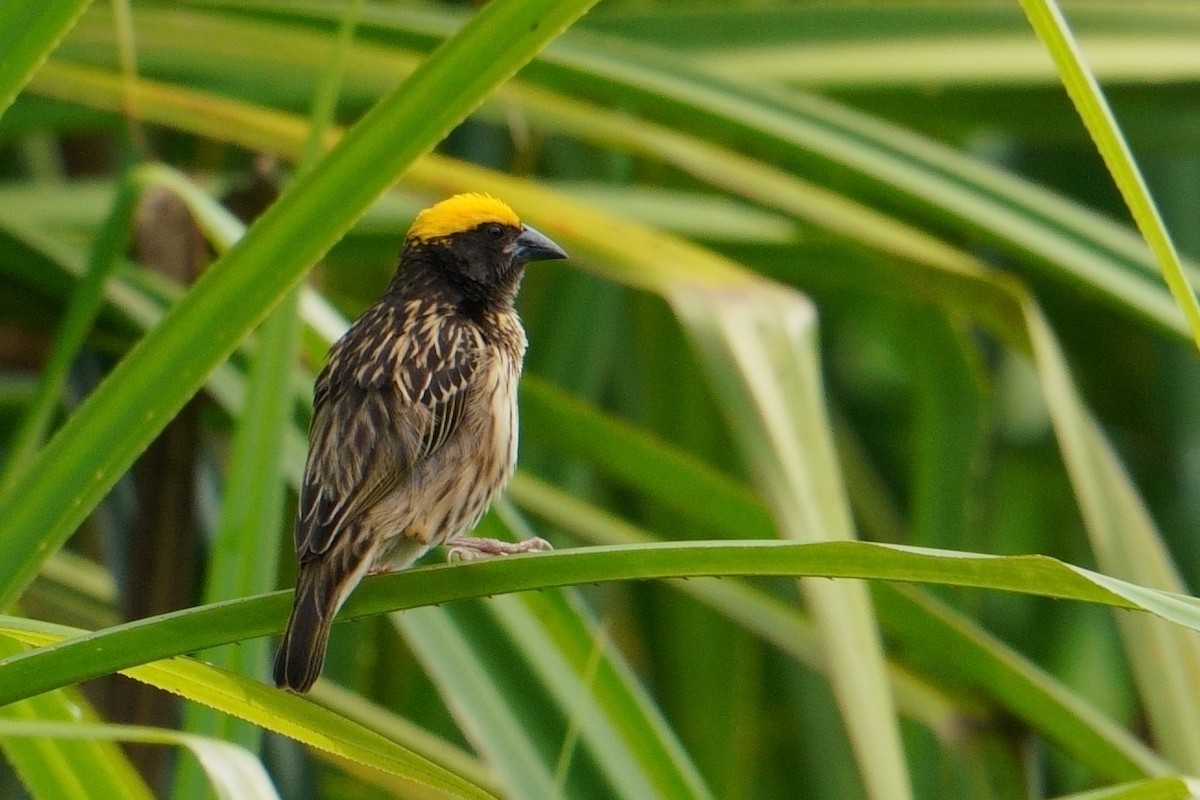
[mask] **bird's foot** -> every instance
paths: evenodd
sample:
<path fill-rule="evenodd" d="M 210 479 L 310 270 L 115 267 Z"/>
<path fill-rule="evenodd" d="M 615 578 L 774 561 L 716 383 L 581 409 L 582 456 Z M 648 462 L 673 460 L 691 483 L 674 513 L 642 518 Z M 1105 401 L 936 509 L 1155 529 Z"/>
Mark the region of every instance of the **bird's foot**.
<path fill-rule="evenodd" d="M 364 575 L 369 576 L 392 573 L 398 571 L 394 566 L 388 563 L 377 563 L 369 567 Z"/>
<path fill-rule="evenodd" d="M 445 543 L 448 548 L 447 561 L 466 561 L 500 555 L 512 555 L 554 549 L 550 543 L 539 537 L 532 537 L 515 543 L 466 535 L 451 537 Z"/>

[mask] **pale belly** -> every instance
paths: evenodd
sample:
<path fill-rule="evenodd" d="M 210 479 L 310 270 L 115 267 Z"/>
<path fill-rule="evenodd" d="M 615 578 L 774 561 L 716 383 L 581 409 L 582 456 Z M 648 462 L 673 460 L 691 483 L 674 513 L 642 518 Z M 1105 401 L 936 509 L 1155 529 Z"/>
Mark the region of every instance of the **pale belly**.
<path fill-rule="evenodd" d="M 372 510 L 368 524 L 382 534 L 383 541 L 373 557 L 375 563 L 403 569 L 433 547 L 474 528 L 494 498 L 504 489 L 515 467 L 518 443 L 518 417 L 516 387 L 519 374 L 518 368 L 487 371 L 495 377 L 491 384 L 482 386 L 466 410 L 458 429 L 438 452 L 422 463 L 406 481 Z"/>

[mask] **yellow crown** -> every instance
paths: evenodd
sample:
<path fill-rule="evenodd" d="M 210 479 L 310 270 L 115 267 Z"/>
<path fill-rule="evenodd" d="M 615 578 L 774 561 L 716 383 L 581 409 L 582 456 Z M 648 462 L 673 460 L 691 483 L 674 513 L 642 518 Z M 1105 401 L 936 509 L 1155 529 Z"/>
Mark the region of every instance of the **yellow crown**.
<path fill-rule="evenodd" d="M 408 233 L 408 238 L 427 241 L 474 229 L 484 223 L 494 222 L 513 227 L 520 227 L 521 223 L 514 211 L 505 203 L 489 195 L 477 193 L 466 193 L 452 196 L 420 212 L 415 219 Z"/>

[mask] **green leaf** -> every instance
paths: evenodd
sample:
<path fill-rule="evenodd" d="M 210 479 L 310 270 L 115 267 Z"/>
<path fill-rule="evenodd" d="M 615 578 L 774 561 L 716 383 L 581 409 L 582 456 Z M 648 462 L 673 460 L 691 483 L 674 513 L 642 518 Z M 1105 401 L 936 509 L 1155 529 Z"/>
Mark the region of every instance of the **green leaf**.
<path fill-rule="evenodd" d="M 594 793 L 597 778 L 568 768 L 576 761 L 596 763 L 612 797 L 712 797 L 701 777 L 619 653 L 611 647 L 603 624 L 597 626 L 576 599 L 564 592 L 546 591 L 498 598 L 484 604 L 452 609 L 419 608 L 391 617 L 413 647 L 479 749 L 517 796 L 588 796 Z M 542 697 L 558 710 L 533 722 Z M 520 526 L 519 520 L 511 510 L 501 516 Z M 523 666 L 513 670 L 514 656 Z"/>
<path fill-rule="evenodd" d="M 957 727 L 970 712 L 939 692 L 937 684 L 952 676 L 988 695 L 1012 714 L 1074 754 L 1098 772 L 1119 780 L 1169 771 L 1166 763 L 1135 737 L 1101 715 L 1067 687 L 958 612 L 911 586 L 873 585 L 880 622 L 889 638 L 906 651 L 918 670 L 925 664 L 932 673 L 925 681 L 901 668 L 889 670 L 899 710 L 936 731 Z M 693 579 L 671 583 L 672 587 L 696 597 L 816 671 L 830 670 L 810 623 L 789 603 L 737 581 Z M 508 494 L 525 509 L 591 544 L 625 544 L 654 541 L 648 534 L 565 493 L 518 472 Z"/>
<path fill-rule="evenodd" d="M 1087 66 L 1078 44 L 1054 0 L 1020 0 L 1033 27 L 1053 58 L 1064 86 L 1085 124 L 1139 229 L 1154 255 L 1171 290 L 1189 325 L 1194 341 L 1200 349 L 1200 305 L 1184 271 L 1184 267 L 1127 143 L 1095 77 Z"/>
<path fill-rule="evenodd" d="M 13 735 L 10 727 L 37 721 L 55 721 L 65 725 L 77 725 L 82 721 L 94 721 L 97 717 L 87 702 L 68 689 L 43 694 L 0 707 L 0 748 L 33 798 L 49 800 L 88 799 L 98 797 L 119 797 L 131 800 L 149 800 L 154 796 L 122 750 L 110 741 L 68 741 L 47 737 L 32 737 Z M 12 640 L 0 640 L 0 654 L 7 656 L 22 652 L 24 648 Z"/>
<path fill-rule="evenodd" d="M 768 538 L 775 530 L 769 515 L 750 490 L 722 475 L 700 459 L 686 455 L 628 423 L 601 412 L 578 398 L 564 392 L 534 375 L 527 374 L 522 378 L 520 399 L 523 418 L 531 422 L 523 426 L 522 435 L 542 441 L 559 452 L 580 456 L 606 474 L 617 478 L 630 488 L 653 493 L 655 498 L 681 516 L 704 523 L 708 528 L 730 538 Z"/>
<path fill-rule="evenodd" d="M 1151 498 L 1169 533 L 1180 533 L 1180 492 L 1171 492 L 1186 436 L 1168 441 L 1166 430 L 1190 431 L 1192 414 L 1187 402 L 1124 410 L 1136 382 L 1125 380 L 1131 357 L 1155 379 L 1144 382 L 1146 392 L 1162 376 L 1169 389 L 1184 399 L 1187 364 L 1143 357 L 1162 346 L 1134 327 L 1129 341 L 1104 354 L 1082 341 L 1077 331 L 1060 327 L 1060 341 L 1040 317 L 1044 306 L 1056 325 L 1072 325 L 1067 313 L 1082 289 L 1099 287 L 1111 310 L 1142 315 L 1177 337 L 1184 329 L 1179 311 L 1159 284 L 1152 260 L 1130 230 L 1006 175 L 969 174 L 981 161 L 835 105 L 804 99 L 749 75 L 711 79 L 705 70 L 763 53 L 766 42 L 753 40 L 758 52 L 746 46 L 745 31 L 758 28 L 766 39 L 805 55 L 836 56 L 844 42 L 868 45 L 902 41 L 907 55 L 923 56 L 915 32 L 937 41 L 965 40 L 968 46 L 998 45 L 991 53 L 1021 53 L 1036 45 L 1015 8 L 988 12 L 989 5 L 974 2 L 924 15 L 918 4 L 900 3 L 885 10 L 804 9 L 831 21 L 853 19 L 864 24 L 837 36 L 796 25 L 763 25 L 775 10 L 668 10 L 648 14 L 608 10 L 606 14 L 626 18 L 626 27 L 664 44 L 659 48 L 629 47 L 623 37 L 608 34 L 568 37 L 525 73 L 523 83 L 485 110 L 487 126 L 474 125 L 462 135 L 493 142 L 498 124 L 513 132 L 517 162 L 528 165 L 536 154 L 539 174 L 555 162 L 570 169 L 546 169 L 551 174 L 598 175 L 623 189 L 636 181 L 717 188 L 719 199 L 745 198 L 762 212 L 794 224 L 796 240 L 785 244 L 718 243 L 764 273 L 815 289 L 831 349 L 824 354 L 837 391 L 847 388 L 840 381 L 871 377 L 873 364 L 847 364 L 865 342 L 868 358 L 894 343 L 865 339 L 874 335 L 853 330 L 875 292 L 901 295 L 897 308 L 937 302 L 955 325 L 976 323 L 1017 354 L 1003 353 L 1005 362 L 1033 355 L 1061 444 L 1062 461 L 1049 443 L 1009 440 L 1003 421 L 988 444 L 1002 466 L 1017 457 L 1052 478 L 1024 508 L 1039 515 L 1034 536 L 1064 528 L 1066 535 L 1034 542 L 1030 549 L 1069 554 L 1086 562 L 1062 477 L 1062 462 L 1072 475 L 1100 569 L 1138 583 L 1176 589 L 1184 585 L 1174 573 L 1167 549 L 1101 426 L 1081 401 L 1065 364 L 1080 370 L 1081 387 L 1102 403 L 1100 418 L 1119 432 L 1116 442 L 1131 455 L 1129 467 L 1156 494 Z M 316 2 L 288 7 L 263 4 L 263 10 L 290 15 L 273 20 L 228 12 L 138 9 L 139 47 L 145 42 L 145 73 L 220 94 L 160 84 L 141 84 L 141 100 L 154 118 L 209 139 L 299 154 L 305 127 L 300 119 L 234 101 L 233 98 L 300 108 L 310 85 L 313 66 L 331 38 L 296 24 L 304 15 L 335 17 L 331 5 Z M 940 643 L 947 663 L 943 670 L 928 672 L 940 690 L 962 683 L 982 690 L 983 702 L 936 693 L 941 703 L 919 719 L 933 728 L 917 730 L 908 742 L 910 769 L 927 780 L 968 770 L 981 786 L 1013 765 L 1007 735 L 995 723 L 1010 709 L 1064 746 L 1081 764 L 1114 781 L 1135 777 L 1138 773 L 1171 774 L 1147 748 L 1072 707 L 1060 696 L 1052 712 L 1036 709 L 1050 690 L 1039 692 L 1037 672 L 1009 655 L 976 626 L 937 625 L 938 608 L 916 602 L 914 609 L 888 594 L 895 589 L 882 588 L 876 609 L 898 655 L 938 653 Z M 539 359 L 557 366 L 551 373 L 581 393 L 621 408 L 632 420 L 649 421 L 657 436 L 673 438 L 684 447 L 729 436 L 729 427 L 691 412 L 712 397 L 698 388 L 693 354 L 680 347 L 678 332 L 665 322 L 655 331 L 671 337 L 671 348 L 638 337 L 646 330 L 621 328 L 629 292 L 615 286 L 604 289 L 603 319 L 587 313 L 599 307 L 577 289 L 568 299 L 571 314 L 580 320 L 554 320 L 551 325 L 576 335 L 569 345 L 556 337 L 533 336 L 532 367 Z M 751 538 L 767 538 L 764 507 L 742 488 L 705 496 L 688 511 L 687 489 L 720 485 L 718 469 L 731 467 L 723 452 L 700 465 L 708 476 L 691 476 L 672 492 L 655 486 L 655 470 L 669 469 L 671 459 L 654 447 L 630 448 L 639 464 L 621 464 L 621 440 L 610 427 L 599 428 L 601 455 L 589 455 L 588 414 L 572 430 L 572 414 L 560 408 L 543 444 L 583 457 L 546 468 L 579 496 L 628 519 L 675 536 L 727 535 L 738 528 L 735 511 L 749 506 L 745 528 L 761 531 Z M 926 424 L 914 430 L 905 402 L 910 396 L 930 398 L 929 382 L 937 376 L 905 371 L 903 392 L 889 392 L 885 413 L 853 404 L 863 398 L 837 397 L 851 430 L 844 437 L 863 444 L 851 478 L 852 497 L 871 491 L 860 478 L 877 467 L 882 488 L 897 494 L 896 508 L 912 512 L 915 531 L 944 530 L 943 523 L 959 512 L 956 497 L 982 489 L 973 507 L 988 516 L 989 485 L 970 486 L 961 468 L 957 474 L 933 474 L 949 461 L 940 455 L 921 461 L 916 481 L 909 466 L 910 441 L 938 431 L 938 413 L 957 413 L 961 392 L 945 392 L 942 412 L 924 406 Z M 550 219 L 573 254 L 584 253 L 589 268 L 664 293 L 714 264 L 675 243 L 628 232 L 607 215 L 578 214 L 579 206 L 599 206 L 587 193 L 561 205 L 556 194 L 526 188 L 518 201 L 507 194 L 508 183 L 492 182 L 493 174 L 444 160 L 431 159 L 412 173 L 412 184 L 441 192 L 467 187 L 502 193 L 544 228 Z M 964 129 L 964 118 L 1007 137 L 1014 131 L 1010 119 L 1066 118 L 1044 91 L 855 92 L 853 105 L 888 109 L 923 130 Z M 1194 716 L 1196 688 L 1189 675 L 1193 633 L 1162 624 L 1153 635 L 1127 634 L 1128 661 L 1135 662 L 1145 701 L 1123 692 L 1097 693 L 1086 707 L 1111 713 Z M 367 28 L 348 96 L 360 107 L 415 63 L 414 52 L 429 50 L 461 18 L 436 12 L 380 5 L 379 25 Z M 1157 54 L 1173 37 L 1186 46 L 1194 39 L 1196 12 L 1181 2 L 1139 7 L 1137 10 L 1087 10 L 1084 16 L 1112 24 L 1097 28 L 1124 49 L 1108 52 Z M 1122 120 L 1177 144 L 1187 129 L 1185 110 L 1194 90 L 1174 76 L 1163 86 L 1143 85 L 1155 66 L 1148 57 L 1129 67 L 1133 89 L 1113 102 L 1136 102 Z M 1050 603 L 1036 606 L 1056 610 L 1027 631 L 1006 627 L 1020 619 L 994 616 L 994 598 L 983 598 L 981 611 L 989 625 L 999 621 L 1005 636 L 1020 635 L 1022 649 L 1052 664 L 1072 645 L 1053 625 L 1085 615 L 1089 628 L 1104 630 L 1105 616 Z M 60 95 L 112 109 L 120 109 L 120 82 L 112 74 L 66 66 L 49 70 L 35 80 Z M 634 590 L 600 594 L 638 602 L 629 650 L 652 679 L 663 680 L 679 653 L 662 653 L 664 637 L 653 637 L 656 605 L 638 603 L 648 593 Z M 777 621 L 781 632 L 795 630 L 804 620 L 778 606 L 755 602 L 744 593 L 709 594 L 748 630 L 760 632 Z M 111 25 L 100 13 L 64 55 L 82 63 L 106 58 Z M 278 52 L 305 53 L 304 63 L 284 76 L 272 47 L 233 56 L 249 38 L 289 34 L 288 42 L 306 42 L 312 45 Z M 241 358 L 222 367 L 209 383 L 219 402 L 232 411 L 241 407 Z M 695 425 L 695 431 L 662 425 L 659 410 L 670 411 L 674 400 L 660 395 L 669 378 L 646 375 L 690 371 L 679 385 L 681 419 Z M 677 272 L 621 259 L 620 247 L 590 240 L 592 236 L 658 254 L 663 264 L 687 264 Z M 710 29 L 692 45 L 652 33 L 678 21 L 694 30 L 706 20 Z M 795 748 L 793 738 L 802 727 L 806 736 L 813 718 L 797 722 L 794 714 L 781 715 L 786 730 L 768 740 L 773 745 Z M 1023 271 L 1061 284 L 1035 300 L 1017 278 Z M 696 714 L 671 714 L 677 729 L 691 742 L 688 722 L 712 716 L 723 702 L 707 703 Z M 1174 148 L 1169 156 L 1149 155 L 1172 170 L 1175 185 L 1187 186 L 1187 169 Z M 775 788 L 778 759 L 766 759 L 754 769 L 755 784 Z M 990 369 L 994 363 L 988 338 L 980 346 L 985 378 L 1004 388 L 1007 380 Z M 988 256 L 1007 267 L 1003 274 L 939 239 L 940 236 Z M 997 156 L 990 139 L 962 139 L 976 154 L 1002 161 L 1008 151 Z M 1124 670 L 1119 654 L 1103 650 L 1097 674 Z M 201 23 L 206 34 L 222 31 L 231 35 L 171 38 L 185 24 Z M 1170 737 L 1170 727 L 1152 722 L 1156 741 L 1188 749 L 1187 741 Z M 536 314 L 553 305 L 554 293 L 523 297 Z M 288 469 L 294 472 L 302 438 L 288 431 Z M 1186 567 L 1193 561 L 1185 536 L 1168 542 Z M 892 540 L 904 540 L 906 521 L 890 508 Z M 1014 79 L 1021 86 L 1039 86 L 1052 73 L 1039 64 L 1035 77 Z M 641 371 L 632 375 L 617 364 L 634 347 Z M 124 338 L 133 327 L 114 314 L 105 324 Z M 945 77 L 951 82 L 987 65 L 975 60 Z M 1138 615 L 1120 614 L 1121 626 L 1133 630 L 1148 621 Z M 1012 139 L 1021 153 L 1045 153 L 1034 141 Z M 523 422 L 536 426 L 538 400 L 527 402 Z M 1069 775 L 1054 786 L 1095 785 L 1095 776 L 1076 780 Z M 1162 456 L 1152 466 L 1141 458 L 1151 442 Z M 762 700 L 763 687 L 739 687 L 738 694 Z M 677 616 L 682 631 L 698 616 L 692 608 Z M 113 291 L 146 285 L 135 279 L 114 281 Z M 1187 202 L 1175 204 L 1179 220 L 1195 216 Z M 531 273 L 531 289 L 559 286 Z M 403 230 L 395 223 L 371 233 L 392 237 Z M 48 279 L 35 275 L 19 279 L 23 285 L 44 285 Z M 858 65 L 860 69 L 886 70 L 886 59 Z M 710 671 L 725 658 L 697 664 L 693 672 Z M 589 61 L 603 62 L 602 75 L 588 77 Z M 908 20 L 902 34 L 884 30 L 898 19 Z M 230 46 L 231 55 L 212 65 L 219 46 Z M 367 236 L 348 242 L 341 263 Z M 1008 540 L 994 542 L 1007 552 L 1023 546 Z M 1182 62 L 1178 46 L 1166 55 L 1175 66 Z M 1002 601 L 1005 608 L 1029 608 L 1024 601 Z M 970 349 L 981 343 L 974 331 L 964 340 Z M 1084 180 L 1095 180 L 1092 168 L 1077 171 Z M 962 468 L 966 449 L 950 453 Z M 923 795 L 929 785 L 918 777 L 916 792 Z M 1003 787 L 1017 792 L 1015 773 Z M 717 587 L 734 582 L 711 579 L 703 583 Z M 939 641 L 921 640 L 927 628 Z M 315 337 L 309 337 L 309 350 L 320 349 Z M 1131 38 L 1153 33 L 1154 38 L 1131 42 Z M 750 619 L 760 609 L 767 622 Z M 903 490 L 921 486 L 918 497 Z M 792 646 L 789 654 L 815 641 Z M 532 137 L 523 138 L 527 119 Z"/>
<path fill-rule="evenodd" d="M 1163 770 L 1160 763 L 1145 747 L 1095 714 L 1044 673 L 1039 672 L 1019 656 L 941 605 L 882 586 L 875 588 L 884 598 L 879 605 L 883 625 L 905 646 L 939 654 L 948 646 L 963 658 L 938 661 L 940 676 L 949 669 L 993 696 L 1009 710 L 1060 743 L 1098 771 L 1116 780 Z M 743 537 L 770 534 L 770 521 L 760 503 L 741 486 L 627 424 L 620 423 L 527 375 L 523 382 L 522 406 L 526 432 L 550 435 L 555 446 L 578 455 L 684 515 L 727 537 Z M 817 670 L 823 666 L 811 628 L 786 604 L 726 581 L 689 580 L 675 584 Z M 595 544 L 627 544 L 649 540 L 621 523 L 518 472 L 509 493 L 520 505 Z M 938 712 L 947 702 L 930 697 L 931 688 L 911 684 L 902 673 L 894 677 L 902 710 L 937 730 L 958 724 L 937 714 L 967 713 L 963 711 Z M 53 261 L 40 263 L 33 275 L 49 276 L 66 267 Z M 332 339 L 344 329 L 344 319 L 325 335 Z"/>
<path fill-rule="evenodd" d="M 750 470 L 773 513 L 781 535 L 802 541 L 851 540 L 855 534 L 829 431 L 817 354 L 815 310 L 805 299 L 774 287 L 731 281 L 706 284 L 680 282 L 666 292 L 706 362 Z M 801 587 L 818 628 L 827 657 L 843 666 L 830 677 L 871 798 L 908 798 L 911 790 L 894 707 L 885 672 L 883 651 L 866 587 L 852 583 L 802 582 Z"/>
<path fill-rule="evenodd" d="M 260 347 L 248 373 L 245 402 L 237 423 L 223 497 L 221 517 L 210 561 L 204 599 L 210 602 L 267 591 L 275 586 L 286 477 L 284 473 L 284 437 L 290 423 L 291 396 L 280 388 L 292 384 L 300 326 L 299 291 L 293 290 L 281 301 L 260 328 Z M 361 5 L 361 1 L 348 8 L 335 50 L 313 104 L 310 128 L 300 169 L 307 169 L 319 158 L 332 123 L 344 62 Z M 189 707 L 184 727 L 193 732 L 218 735 L 257 751 L 262 746 L 259 731 L 199 707 Z M 266 676 L 269 654 L 266 641 L 255 641 L 236 648 L 215 651 L 208 656 L 215 665 L 253 677 Z M 195 775 L 184 768 L 176 776 L 176 795 L 183 798 L 196 797 L 200 789 Z"/>
<path fill-rule="evenodd" d="M 347 718 L 358 722 L 366 727 L 444 767 L 462 778 L 495 794 L 500 794 L 500 786 L 493 773 L 475 756 L 391 710 L 369 700 L 362 695 L 324 679 L 315 685 L 309 695 L 313 701 Z"/>
<path fill-rule="evenodd" d="M 522 720 L 498 692 L 485 662 L 478 658 L 460 627 L 444 610 L 436 608 L 415 608 L 393 618 L 439 688 L 452 714 L 458 710 L 461 724 L 467 725 L 473 737 L 478 739 L 491 767 L 499 774 L 507 791 L 518 797 L 554 797 L 557 789 L 552 771 L 531 740 L 532 732 L 523 730 Z"/>
<path fill-rule="evenodd" d="M 89 5 L 89 0 L 57 0 L 51 3 L 40 0 L 6 0 L 0 11 L 0 53 L 4 53 L 4 58 L 0 60 L 0 116 L 6 111 L 33 74 Z"/>
<path fill-rule="evenodd" d="M 58 405 L 69 368 L 81 348 L 104 299 L 104 287 L 112 271 L 123 257 L 132 227 L 141 185 L 136 170 L 121 180 L 111 208 L 91 249 L 85 274 L 73 293 L 63 322 L 50 355 L 39 375 L 37 390 L 11 443 L 3 472 L 0 476 L 0 491 L 10 489 L 26 469 L 36 452 L 40 449 Z"/>
<path fill-rule="evenodd" d="M 490 794 L 382 736 L 301 697 L 190 659 L 179 658 L 130 668 L 121 671 L 128 676 L 330 753 L 392 774 L 427 788 L 444 797 L 493 798 Z M 39 644 L 53 647 L 79 630 L 39 622 L 20 631 L 8 629 L 9 634 L 27 644 Z"/>
<path fill-rule="evenodd" d="M 1148 279 L 1156 270 L 1143 242 L 1099 214 L 927 138 L 832 101 L 758 81 L 715 74 L 684 54 L 587 32 L 565 36 L 521 73 L 521 80 L 569 97 L 586 96 L 591 103 L 609 104 L 676 130 L 702 131 L 705 143 L 734 144 L 737 151 L 754 156 L 757 169 L 766 161 L 785 173 L 835 175 L 845 194 L 847 184 L 861 197 L 882 197 L 914 208 L 918 216 L 936 225 L 951 224 L 962 233 L 981 235 L 1029 269 L 1051 269 L 1053 275 L 1086 284 L 1123 313 L 1132 312 L 1178 336 L 1187 328 L 1171 297 Z M 363 27 L 402 48 L 428 49 L 454 28 L 457 16 L 425 7 L 418 10 L 379 5 L 368 7 Z M 197 0 L 197 5 L 327 27 L 332 13 L 316 4 L 230 4 L 221 0 Z"/>
<path fill-rule="evenodd" d="M 426 152 L 491 90 L 592 4 L 593 0 L 496 0 L 483 10 L 400 87 L 365 116 L 327 156 L 292 185 L 228 254 L 218 260 L 148 336 L 134 348 L 54 437 L 31 466 L 20 491 L 0 493 L 0 539 L 8 555 L 0 565 L 0 608 L 9 605 L 24 590 L 46 557 L 60 546 L 144 447 L 244 337 L 382 191 L 419 156 Z"/>
<path fill-rule="evenodd" d="M 1024 308 L 1035 359 L 1060 444 L 1098 563 L 1111 574 L 1169 591 L 1183 592 L 1186 588 L 1141 498 L 1094 419 L 1085 409 L 1072 384 L 1063 355 L 1044 317 L 1030 301 Z M 1130 619 L 1122 615 L 1118 620 L 1130 661 L 1157 737 L 1174 764 L 1200 766 L 1200 637 L 1154 620 Z"/>
<path fill-rule="evenodd" d="M 727 575 L 850 578 L 916 582 L 1004 590 L 1144 611 L 1191 630 L 1200 630 L 1200 600 L 1129 583 L 1043 556 L 997 556 L 862 542 L 803 543 L 772 541 L 677 542 L 589 548 L 450 565 L 429 566 L 366 580 L 349 600 L 339 620 L 478 597 L 544 588 L 614 581 Z M 26 654 L 0 660 L 0 705 L 45 691 L 156 660 L 232 642 L 280 632 L 290 601 L 289 592 L 277 592 L 165 614 L 83 635 Z M 46 624 L 8 616 L 1 619 L 0 632 L 44 631 Z"/>
<path fill-rule="evenodd" d="M 1200 794 L 1200 787 L 1194 779 L 1180 776 L 1172 776 L 1151 779 L 1082 793 L 1060 796 L 1055 800 L 1190 800 Z"/>
<path fill-rule="evenodd" d="M 240 747 L 215 739 L 177 732 L 173 730 L 138 726 L 68 722 L 48 722 L 43 718 L 26 721 L 0 721 L 0 737 L 57 741 L 110 742 L 118 741 L 177 746 L 189 749 L 198 761 L 221 800 L 278 800 L 278 795 L 262 763 L 249 752 Z M 89 776 L 85 797 L 100 797 L 105 791 L 94 784 Z"/>

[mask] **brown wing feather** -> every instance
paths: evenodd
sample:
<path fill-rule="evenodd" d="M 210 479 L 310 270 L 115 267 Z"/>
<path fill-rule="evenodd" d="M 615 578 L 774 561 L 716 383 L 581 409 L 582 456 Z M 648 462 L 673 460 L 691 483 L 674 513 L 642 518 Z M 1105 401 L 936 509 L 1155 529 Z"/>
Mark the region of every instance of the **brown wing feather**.
<path fill-rule="evenodd" d="M 307 464 L 301 493 L 295 535 L 300 562 L 323 554 L 340 541 L 340 534 L 405 480 L 415 466 L 442 446 L 461 420 L 470 381 L 478 362 L 479 342 L 466 323 L 455 324 L 443 317 L 438 325 L 426 324 L 435 310 L 412 301 L 402 310 L 384 302 L 370 309 L 335 346 L 317 382 Z"/>

